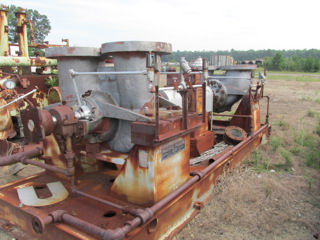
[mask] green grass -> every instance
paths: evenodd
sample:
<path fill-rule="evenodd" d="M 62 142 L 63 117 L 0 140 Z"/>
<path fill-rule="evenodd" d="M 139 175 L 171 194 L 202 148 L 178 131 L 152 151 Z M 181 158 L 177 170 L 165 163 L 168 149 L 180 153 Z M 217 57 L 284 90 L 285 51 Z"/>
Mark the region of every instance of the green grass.
<path fill-rule="evenodd" d="M 274 126 L 278 126 L 281 127 L 281 130 L 288 130 L 290 128 L 290 124 L 288 122 L 281 120 L 277 122 L 272 122 L 273 127 Z"/>
<path fill-rule="evenodd" d="M 275 152 L 278 148 L 279 147 L 282 145 L 282 139 L 280 137 L 274 136 L 272 137 L 270 137 L 269 143 L 272 148 L 273 151 Z"/>
<path fill-rule="evenodd" d="M 297 74 L 304 75 L 302 74 L 307 75 L 312 75 L 320 77 L 320 72 L 312 73 L 303 72 L 287 71 L 267 71 L 268 73 L 277 74 Z"/>
<path fill-rule="evenodd" d="M 300 98 L 302 101 L 307 101 L 314 102 L 320 104 L 320 98 L 308 96 L 304 96 Z"/>
<path fill-rule="evenodd" d="M 295 75 L 275 74 L 273 75 L 267 75 L 267 79 L 272 80 L 286 80 L 290 81 L 307 82 L 320 82 L 320 74 L 301 75 L 298 75 L 300 74 Z M 292 72 L 290 73 L 292 74 Z M 295 74 L 294 72 L 293 74 Z"/>
<path fill-rule="evenodd" d="M 269 171 L 269 167 L 270 163 L 269 159 L 262 157 L 261 151 L 259 149 L 255 149 L 257 150 L 254 150 L 252 156 L 248 162 L 247 163 L 247 164 L 255 169 L 255 171 L 260 172 L 264 172 Z"/>
<path fill-rule="evenodd" d="M 319 117 L 320 116 L 320 112 L 312 110 L 309 110 L 307 114 L 307 116 L 312 118 Z"/>
<path fill-rule="evenodd" d="M 288 172 L 292 171 L 293 163 L 294 159 L 298 160 L 302 165 L 306 167 L 320 170 L 320 117 L 318 113 L 310 110 L 307 115 L 310 117 L 318 118 L 318 123 L 313 131 L 301 130 L 295 130 L 288 135 L 283 136 L 271 135 L 269 143 L 264 150 L 255 150 L 248 161 L 248 165 L 254 168 L 258 172 L 264 172 L 272 170 L 279 172 Z M 287 127 L 287 125 L 283 120 L 275 124 L 281 127 Z"/>
<path fill-rule="evenodd" d="M 300 148 L 300 150 L 295 152 L 296 155 L 305 159 L 305 165 L 311 168 L 320 169 L 320 121 L 314 132 L 312 133 L 308 133 L 304 131 L 300 131 L 295 137 L 294 139 L 297 148 Z"/>
<path fill-rule="evenodd" d="M 46 79 L 46 83 L 49 87 L 58 86 L 59 86 L 59 81 L 58 76 L 51 76 Z"/>

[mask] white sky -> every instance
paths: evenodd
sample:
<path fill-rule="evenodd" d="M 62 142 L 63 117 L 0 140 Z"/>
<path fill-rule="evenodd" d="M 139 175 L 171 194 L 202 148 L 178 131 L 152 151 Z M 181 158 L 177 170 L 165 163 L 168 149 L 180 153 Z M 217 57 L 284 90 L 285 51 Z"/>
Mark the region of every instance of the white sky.
<path fill-rule="evenodd" d="M 2 4 L 20 6 L 24 8 L 35 9 L 48 16 L 52 27 L 51 32 L 47 38 L 51 44 L 60 44 L 62 38 L 69 38 L 71 46 L 100 47 L 101 43 L 119 41 L 141 40 L 146 41 L 162 41 L 172 43 L 174 51 L 179 50 L 228 50 L 233 49 L 237 50 L 260 49 L 301 49 L 320 48 L 320 0 L 293 0 L 289 1 L 279 0 L 200 0 L 47 0 L 0 0 Z"/>

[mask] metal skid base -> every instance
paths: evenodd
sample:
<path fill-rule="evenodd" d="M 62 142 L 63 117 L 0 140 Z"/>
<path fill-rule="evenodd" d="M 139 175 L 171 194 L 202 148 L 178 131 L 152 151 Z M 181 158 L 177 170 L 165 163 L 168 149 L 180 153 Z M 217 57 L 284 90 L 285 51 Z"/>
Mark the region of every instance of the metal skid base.
<path fill-rule="evenodd" d="M 109 238 L 94 235 L 83 229 L 76 227 L 64 222 L 51 223 L 46 226 L 42 234 L 37 234 L 34 230 L 33 217 L 44 218 L 50 213 L 56 210 L 63 210 L 72 216 L 94 225 L 102 229 L 115 229 L 120 228 L 135 218 L 135 216 L 91 199 L 71 193 L 70 183 L 59 179 L 70 193 L 69 197 L 65 200 L 59 203 L 45 207 L 33 207 L 25 206 L 21 204 L 17 194 L 17 189 L 22 187 L 31 185 L 35 187 L 51 182 L 58 181 L 55 177 L 43 173 L 16 181 L 0 187 L 0 206 L 1 228 L 19 240 L 28 239 L 107 239 Z M 208 155 L 208 159 L 200 164 L 191 167 L 190 179 L 184 184 L 157 203 L 163 206 L 155 211 L 153 217 L 133 229 L 125 235 L 125 239 L 170 239 L 180 231 L 200 210 L 212 196 L 213 188 L 216 184 L 219 176 L 242 161 L 244 157 L 256 148 L 267 139 L 271 126 L 269 125 L 262 125 L 259 129 L 240 143 L 221 152 L 213 156 Z M 113 179 L 107 172 L 102 172 L 88 174 L 76 180 L 76 184 L 79 190 L 88 194 L 92 194 L 96 197 L 133 209 L 143 208 L 117 199 L 111 192 L 110 189 Z M 39 186 L 37 192 L 39 197 L 46 194 Z"/>

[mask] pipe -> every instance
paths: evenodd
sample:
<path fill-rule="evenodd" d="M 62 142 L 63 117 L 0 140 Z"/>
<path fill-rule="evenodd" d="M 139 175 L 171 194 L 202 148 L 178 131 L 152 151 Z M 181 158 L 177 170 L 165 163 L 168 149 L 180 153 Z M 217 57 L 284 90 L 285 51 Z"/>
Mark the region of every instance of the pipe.
<path fill-rule="evenodd" d="M 202 99 L 202 122 L 205 123 L 206 121 L 206 82 L 203 82 L 202 87 L 202 96 L 203 94 Z"/>
<path fill-rule="evenodd" d="M 73 174 L 68 171 L 68 169 L 61 168 L 55 167 L 51 165 L 47 164 L 32 160 L 28 158 L 24 157 L 23 156 L 20 160 L 20 162 L 24 164 L 28 164 L 42 168 L 43 168 L 50 171 L 61 173 L 67 176 L 73 176 Z"/>
<path fill-rule="evenodd" d="M 41 145 L 37 145 L 37 146 L 29 150 L 22 152 L 17 153 L 12 155 L 1 157 L 0 158 L 0 166 L 4 166 L 19 162 L 26 158 L 30 158 L 39 156 L 42 154 L 43 148 Z"/>
<path fill-rule="evenodd" d="M 19 56 L 27 57 L 29 56 L 28 49 L 28 45 L 27 28 L 27 24 L 28 20 L 26 18 L 26 10 L 21 9 L 21 11 L 15 13 L 17 20 L 17 31 L 18 35 L 19 51 Z"/>
<path fill-rule="evenodd" d="M 50 171 L 61 173 L 67 176 L 73 176 L 74 173 L 71 172 L 66 169 L 55 167 L 51 165 L 32 160 L 30 158 L 36 157 L 42 155 L 43 147 L 39 145 L 33 149 L 22 152 L 8 156 L 2 157 L 0 157 L 0 166 L 4 166 L 13 164 L 19 162 L 20 162 L 24 164 L 28 164 L 42 168 L 43 168 Z"/>
<path fill-rule="evenodd" d="M 175 87 L 163 87 L 158 89 L 161 91 L 164 90 L 175 90 Z M 202 87 L 202 84 L 198 84 L 196 85 L 192 85 L 192 88 L 198 88 Z"/>
<path fill-rule="evenodd" d="M 75 169 L 74 164 L 75 158 L 75 154 L 72 147 L 72 140 L 70 136 L 69 135 L 66 139 L 66 152 L 64 155 L 67 161 L 67 168 L 66 170 L 69 175 L 70 177 L 71 175 L 71 188 L 74 188 L 75 186 Z"/>
<path fill-rule="evenodd" d="M 128 233 L 141 224 L 141 218 L 137 217 L 130 221 L 126 222 L 125 226 L 118 228 L 114 230 L 108 229 L 104 229 L 96 226 L 80 219 L 72 216 L 62 210 L 57 210 L 52 212 L 46 217 L 42 219 L 38 217 L 34 217 L 32 220 L 32 225 L 34 230 L 39 234 L 43 233 L 46 225 L 50 223 L 63 222 L 76 227 L 83 230 L 100 237 L 101 239 L 106 240 L 117 240 L 125 238 L 126 234 Z"/>
<path fill-rule="evenodd" d="M 9 54 L 8 33 L 8 21 L 7 17 L 8 13 L 8 7 L 1 5 L 0 8 L 0 56 L 8 56 Z"/>
<path fill-rule="evenodd" d="M 128 71 L 110 72 L 76 72 L 71 69 L 68 71 L 70 72 L 72 77 L 76 76 L 85 75 L 146 75 L 147 73 L 147 71 Z"/>
<path fill-rule="evenodd" d="M 264 125 L 252 136 L 248 137 L 240 143 L 216 159 L 216 161 L 204 169 L 196 172 L 191 173 L 193 177 L 149 208 L 143 209 L 138 209 L 136 212 L 137 217 L 130 221 L 126 222 L 125 226 L 118 228 L 114 230 L 108 229 L 103 229 L 80 219 L 74 217 L 68 214 L 62 210 L 58 210 L 51 212 L 48 216 L 44 218 L 36 217 L 33 218 L 32 222 L 34 230 L 38 233 L 43 233 L 45 226 L 50 223 L 60 222 L 64 222 L 71 225 L 79 228 L 89 232 L 100 237 L 105 240 L 116 240 L 125 238 L 126 234 L 130 232 L 135 228 L 151 220 L 155 213 L 165 206 L 171 202 L 181 194 L 216 168 L 223 164 L 233 153 L 237 151 L 255 137 L 265 130 L 270 125 Z"/>
<path fill-rule="evenodd" d="M 0 106 L 0 110 L 7 107 L 8 106 L 16 102 L 17 102 L 22 99 L 25 98 L 30 95 L 37 91 L 39 89 L 35 89 L 26 94 L 17 98 L 10 102 L 2 106 Z"/>
<path fill-rule="evenodd" d="M 158 142 L 159 140 L 160 123 L 159 112 L 159 86 L 157 86 L 159 85 L 155 86 L 155 137 L 154 142 Z"/>
<path fill-rule="evenodd" d="M 86 193 L 79 190 L 74 186 L 72 190 L 71 191 L 75 194 L 82 195 L 80 196 L 86 197 L 99 202 L 106 205 L 120 210 L 124 212 L 125 213 L 130 213 L 132 215 L 136 215 L 136 209 L 123 206 L 120 205 L 106 200 L 102 199 Z"/>
<path fill-rule="evenodd" d="M 247 118 L 252 118 L 252 115 L 235 115 L 221 114 L 213 114 L 212 112 L 212 116 L 228 117 L 232 117 Z"/>
<path fill-rule="evenodd" d="M 180 74 L 180 72 L 160 72 L 160 74 L 168 74 L 166 75 L 173 74 Z M 197 71 L 199 72 L 190 72 L 189 75 L 202 74 L 204 73 L 201 71 Z"/>
<path fill-rule="evenodd" d="M 211 79 L 219 78 L 217 79 L 221 78 L 232 79 L 245 79 L 249 80 L 252 78 L 244 77 L 235 77 L 229 76 L 231 77 L 227 76 L 213 75 L 209 75 L 211 76 L 208 76 L 209 81 Z"/>
<path fill-rule="evenodd" d="M 33 66 L 38 66 L 36 67 L 45 66 L 57 66 L 57 60 L 55 59 L 50 59 L 43 57 L 38 57 L 34 58 L 28 57 L 22 57 L 8 56 L 2 57 L 4 56 L 0 57 L 0 67 L 6 66 L 9 67 L 21 67 L 28 66 L 26 67 Z"/>
<path fill-rule="evenodd" d="M 267 108 L 266 119 L 265 124 L 269 124 L 269 107 L 270 97 L 268 96 L 263 96 L 263 98 L 267 98 Z"/>
<path fill-rule="evenodd" d="M 180 128 L 184 130 L 188 129 L 188 117 L 187 119 L 188 115 L 188 93 L 185 89 L 184 91 L 180 91 L 180 93 L 182 97 L 182 128 Z"/>

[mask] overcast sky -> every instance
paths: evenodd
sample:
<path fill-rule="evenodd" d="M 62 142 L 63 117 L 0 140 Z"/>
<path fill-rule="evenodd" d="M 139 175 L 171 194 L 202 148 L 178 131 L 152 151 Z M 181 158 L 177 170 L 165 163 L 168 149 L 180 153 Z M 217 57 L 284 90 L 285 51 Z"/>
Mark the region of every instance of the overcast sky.
<path fill-rule="evenodd" d="M 173 44 L 173 50 L 228 50 L 233 49 L 237 50 L 260 49 L 301 49 L 320 48 L 320 32 L 319 28 L 320 18 L 320 0 L 294 0 L 288 1 L 278 0 L 173 0 L 45 0 L 0 0 L 1 4 L 19 6 L 30 9 L 35 9 L 48 16 L 52 29 L 47 39 L 51 44 L 60 44 L 62 38 L 69 38 L 71 46 L 81 46 L 100 47 L 101 43 L 117 41 L 124 41 L 135 40 L 168 42 Z"/>

